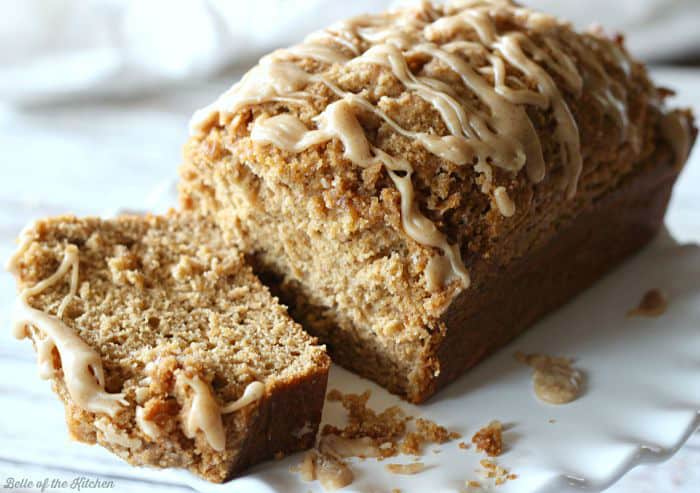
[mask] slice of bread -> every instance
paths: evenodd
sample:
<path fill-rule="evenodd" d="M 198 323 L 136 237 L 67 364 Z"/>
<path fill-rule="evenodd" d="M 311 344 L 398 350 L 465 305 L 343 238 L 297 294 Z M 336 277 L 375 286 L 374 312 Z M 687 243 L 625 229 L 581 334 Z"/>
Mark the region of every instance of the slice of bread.
<path fill-rule="evenodd" d="M 330 361 L 322 347 L 289 318 L 286 310 L 256 278 L 240 254 L 209 221 L 193 215 L 171 213 L 164 217 L 123 217 L 109 220 L 62 217 L 38 221 L 23 233 L 22 244 L 8 265 L 18 280 L 19 293 L 14 331 L 17 338 L 31 337 L 37 351 L 42 378 L 51 379 L 55 390 L 65 405 L 68 430 L 75 439 L 88 443 L 98 443 L 134 465 L 185 468 L 211 481 L 222 482 L 248 466 L 271 457 L 312 447 L 320 419 Z"/>

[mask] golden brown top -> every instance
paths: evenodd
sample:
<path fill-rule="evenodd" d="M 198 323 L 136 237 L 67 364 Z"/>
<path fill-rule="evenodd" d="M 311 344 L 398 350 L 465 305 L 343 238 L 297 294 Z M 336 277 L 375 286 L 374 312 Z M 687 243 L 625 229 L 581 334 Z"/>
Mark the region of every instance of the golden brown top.
<path fill-rule="evenodd" d="M 302 44 L 271 53 L 212 105 L 196 113 L 191 126 L 194 138 L 204 138 L 212 128 L 231 127 L 231 147 L 241 158 L 262 160 L 259 149 L 274 147 L 280 154 L 279 165 L 294 168 L 280 173 L 302 175 L 311 189 L 310 166 L 321 157 L 341 176 L 348 167 L 360 170 L 362 184 L 376 193 L 391 183 L 400 194 L 400 226 L 418 244 L 441 252 L 426 267 L 427 285 L 434 290 L 454 280 L 467 288 L 470 279 L 462 257 L 465 240 L 449 230 L 463 229 L 472 209 L 483 208 L 483 199 L 506 220 L 515 217 L 527 196 L 523 181 L 535 185 L 547 182 L 564 200 L 574 198 L 593 142 L 601 147 L 601 156 L 625 152 L 632 163 L 638 161 L 644 149 L 649 108 L 659 108 L 661 101 L 642 67 L 631 60 L 619 42 L 597 33 L 576 34 L 568 24 L 505 0 L 464 0 L 435 5 L 425 1 L 420 8 L 356 17 L 309 36 Z M 677 155 L 684 153 L 689 134 L 676 115 L 668 125 Z M 515 179 L 522 171 L 527 179 Z"/>

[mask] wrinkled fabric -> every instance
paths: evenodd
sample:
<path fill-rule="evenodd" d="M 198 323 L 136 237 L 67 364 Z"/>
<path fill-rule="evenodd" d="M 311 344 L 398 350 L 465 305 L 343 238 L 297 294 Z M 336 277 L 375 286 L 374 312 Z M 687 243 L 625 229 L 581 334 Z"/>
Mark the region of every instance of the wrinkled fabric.
<path fill-rule="evenodd" d="M 351 15 L 380 11 L 398 4 L 416 3 L 411 1 L 370 0 L 59 0 L 0 0 L 0 101 L 23 105 L 138 93 L 208 78 L 228 67 L 250 65 L 264 52 L 301 40 L 309 32 Z M 524 0 L 525 4 L 544 9 L 570 19 L 582 27 L 597 21 L 611 30 L 625 30 L 633 53 L 645 59 L 660 59 L 685 53 L 696 48 L 700 51 L 700 32 L 695 25 L 700 17 L 700 0 L 594 0 L 578 1 L 548 0 Z"/>

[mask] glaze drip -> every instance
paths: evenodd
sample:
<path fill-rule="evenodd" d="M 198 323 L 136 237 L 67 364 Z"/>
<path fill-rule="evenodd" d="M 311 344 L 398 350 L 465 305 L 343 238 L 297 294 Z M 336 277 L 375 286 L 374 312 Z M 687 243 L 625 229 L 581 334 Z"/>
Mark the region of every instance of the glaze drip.
<path fill-rule="evenodd" d="M 177 377 L 178 383 L 182 386 L 191 388 L 192 394 L 189 406 L 183 419 L 183 431 L 186 437 L 193 439 L 199 430 L 203 433 L 207 442 L 216 451 L 221 452 L 225 450 L 226 442 L 226 435 L 221 415 L 237 411 L 257 401 L 263 397 L 265 392 L 265 385 L 260 382 L 252 382 L 246 387 L 242 396 L 236 401 L 220 406 L 209 386 L 197 376 L 191 377 L 180 371 Z"/>
<path fill-rule="evenodd" d="M 487 174 L 482 189 L 505 218 L 517 214 L 517 206 L 502 187 L 491 188 L 493 166 L 514 174 L 524 169 L 529 179 L 536 183 L 545 179 L 546 171 L 541 142 L 526 108 L 530 106 L 552 114 L 558 159 L 563 170 L 562 188 L 569 199 L 575 195 L 583 161 L 578 127 L 562 91 L 579 98 L 585 88 L 618 123 L 624 138 L 628 123 L 623 87 L 590 55 L 585 36 L 578 36 L 553 17 L 523 9 L 510 0 L 453 1 L 441 6 L 426 2 L 419 8 L 353 18 L 311 35 L 300 45 L 271 53 L 212 105 L 196 113 L 191 123 L 192 134 L 203 135 L 212 124 L 226 125 L 237 112 L 248 106 L 274 101 L 312 107 L 312 95 L 305 89 L 314 83 L 325 86 L 338 98 L 312 119 L 317 128 L 310 128 L 292 113 L 256 119 L 250 136 L 254 142 L 271 144 L 293 154 L 337 138 L 344 146 L 344 157 L 361 168 L 381 163 L 401 194 L 402 227 L 407 235 L 417 243 L 440 250 L 443 261 L 429 262 L 426 281 L 432 291 L 456 279 L 464 290 L 471 283 L 459 251 L 419 210 L 411 177 L 414 171 L 410 163 L 398 156 L 392 156 L 372 144 L 357 116 L 370 113 L 384 121 L 394 132 L 413 140 L 430 153 L 458 166 L 473 166 L 477 173 Z M 351 67 L 370 64 L 386 68 L 408 92 L 422 99 L 438 113 L 449 134 L 406 130 L 364 95 L 343 90 L 333 78 L 331 67 Z M 413 73 L 409 60 L 424 56 L 457 75 L 463 86 L 459 91 L 443 81 Z M 629 60 L 613 43 L 600 43 L 595 47 L 625 74 L 629 74 Z M 527 33 L 503 28 L 503 18 L 525 27 Z M 303 61 L 311 61 L 329 69 L 309 71 L 301 66 Z M 453 39 L 466 30 L 476 35 L 476 40 Z M 584 63 L 593 75 L 584 78 L 576 64 Z M 465 98 L 463 88 L 472 96 Z"/>
<path fill-rule="evenodd" d="M 31 287 L 26 288 L 20 292 L 16 306 L 13 332 L 16 338 L 21 339 L 29 336 L 29 331 L 34 330 L 40 376 L 45 379 L 55 377 L 57 369 L 54 364 L 54 349 L 58 353 L 64 380 L 68 393 L 76 404 L 87 411 L 115 416 L 123 406 L 128 405 L 122 393 L 114 394 L 105 392 L 105 378 L 103 365 L 99 354 L 87 344 L 69 327 L 62 320 L 64 311 L 76 295 L 79 278 L 79 249 L 74 245 L 68 245 L 61 264 L 55 273 Z M 28 299 L 40 294 L 60 281 L 70 272 L 70 285 L 69 292 L 59 306 L 55 316 L 31 307 Z M 18 250 L 9 261 L 8 270 L 16 273 L 19 268 L 19 260 L 31 245 L 32 238 L 25 232 Z"/>

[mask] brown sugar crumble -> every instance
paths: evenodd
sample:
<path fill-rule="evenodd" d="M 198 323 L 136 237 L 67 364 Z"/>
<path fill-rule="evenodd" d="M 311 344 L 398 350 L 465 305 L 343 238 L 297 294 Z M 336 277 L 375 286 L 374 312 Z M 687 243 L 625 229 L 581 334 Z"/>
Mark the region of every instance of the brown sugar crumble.
<path fill-rule="evenodd" d="M 392 406 L 378 412 L 366 406 L 371 394 L 369 390 L 359 394 L 344 394 L 336 389 L 330 389 L 326 397 L 328 401 L 340 403 L 347 412 L 347 424 L 342 427 L 327 425 L 323 428 L 316 449 L 311 452 L 316 455 L 307 456 L 301 466 L 295 468 L 292 472 L 299 472 L 305 480 L 320 479 L 320 474 L 309 472 L 316 463 L 328 464 L 326 468 L 342 473 L 344 480 L 349 477 L 344 468 L 352 472 L 344 459 L 352 457 L 364 458 L 374 458 L 381 460 L 401 454 L 420 456 L 425 444 L 442 444 L 461 437 L 459 433 L 450 431 L 434 422 L 423 418 L 414 419 L 397 406 Z M 417 474 L 425 469 L 423 462 L 415 462 L 407 465 L 397 464 L 388 464 L 385 469 L 395 474 Z M 408 431 L 408 423 L 414 421 L 414 430 Z"/>
<path fill-rule="evenodd" d="M 464 442 L 460 442 L 458 445 L 458 446 L 460 449 L 467 450 L 471 448 L 471 445 Z"/>
<path fill-rule="evenodd" d="M 479 462 L 483 470 L 477 471 L 489 479 L 493 480 L 495 485 L 499 486 L 504 484 L 508 481 L 518 479 L 517 475 L 512 473 L 508 470 L 500 466 L 495 461 L 483 459 Z"/>
<path fill-rule="evenodd" d="M 658 289 L 651 289 L 644 294 L 638 306 L 627 313 L 627 317 L 646 317 L 653 318 L 661 316 L 666 312 L 668 305 L 668 301 L 665 295 Z"/>
<path fill-rule="evenodd" d="M 384 458 L 398 455 L 398 441 L 406 434 L 407 423 L 411 418 L 407 416 L 402 409 L 397 406 L 392 406 L 379 413 L 366 406 L 370 396 L 370 390 L 360 394 L 343 394 L 336 389 L 332 389 L 327 396 L 327 400 L 333 402 L 340 402 L 347 412 L 347 423 L 342 429 L 332 425 L 325 425 L 321 434 L 323 440 L 336 440 L 327 437 L 334 436 L 347 439 L 363 440 L 368 450 L 373 447 L 379 451 L 377 456 Z"/>
<path fill-rule="evenodd" d="M 384 458 L 391 457 L 401 453 L 408 455 L 422 455 L 423 445 L 431 443 L 442 444 L 461 437 L 460 433 L 452 432 L 428 419 L 420 418 L 415 420 L 415 430 L 408 431 L 407 423 L 414 419 L 397 406 L 392 406 L 379 413 L 366 406 L 370 396 L 369 390 L 359 394 L 343 394 L 335 388 L 328 392 L 327 400 L 341 403 L 348 413 L 347 424 L 342 428 L 326 424 L 322 431 L 322 441 L 331 435 L 345 439 L 363 440 L 366 448 L 374 453 L 378 451 L 377 455 L 366 455 Z"/>
<path fill-rule="evenodd" d="M 488 425 L 480 429 L 472 438 L 472 443 L 475 444 L 477 451 L 484 451 L 488 456 L 493 457 L 499 456 L 503 450 L 502 432 L 503 428 L 502 424 L 498 421 L 493 421 Z"/>
<path fill-rule="evenodd" d="M 454 432 L 450 432 L 443 427 L 427 419 L 419 418 L 416 421 L 416 430 L 411 432 L 407 433 L 401 445 L 400 451 L 405 454 L 412 455 L 421 455 L 423 444 L 430 443 L 442 444 L 452 440 L 461 438 L 461 434 Z"/>

